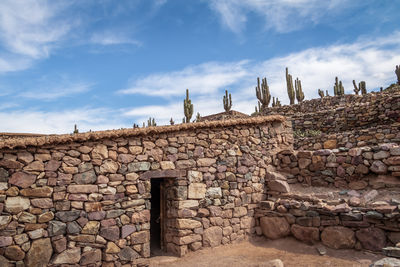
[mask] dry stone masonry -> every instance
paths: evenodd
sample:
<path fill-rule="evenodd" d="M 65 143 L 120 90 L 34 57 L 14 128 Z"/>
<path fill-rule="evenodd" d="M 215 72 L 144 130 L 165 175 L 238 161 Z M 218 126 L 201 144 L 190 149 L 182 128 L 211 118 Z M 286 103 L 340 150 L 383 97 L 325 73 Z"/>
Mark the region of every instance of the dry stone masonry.
<path fill-rule="evenodd" d="M 275 154 L 294 145 L 291 133 L 291 125 L 280 116 L 271 116 L 230 121 L 198 123 L 161 127 L 22 139 L 0 142 L 0 265 L 15 264 L 19 266 L 59 266 L 63 265 L 98 266 L 119 266 L 123 264 L 144 265 L 144 259 L 150 257 L 151 180 L 160 178 L 164 179 L 164 190 L 166 197 L 166 225 L 163 238 L 166 250 L 181 256 L 192 250 L 240 241 L 255 232 L 254 213 L 260 202 L 266 199 L 267 186 L 265 182 L 266 170 Z"/>

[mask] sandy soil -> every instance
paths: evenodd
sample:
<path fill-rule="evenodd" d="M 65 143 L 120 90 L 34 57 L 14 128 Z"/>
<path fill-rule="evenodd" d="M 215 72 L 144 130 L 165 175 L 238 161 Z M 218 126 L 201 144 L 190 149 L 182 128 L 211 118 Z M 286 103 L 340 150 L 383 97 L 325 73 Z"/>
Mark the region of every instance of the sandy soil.
<path fill-rule="evenodd" d="M 366 252 L 351 250 L 335 250 L 326 248 L 326 255 L 320 256 L 317 251 L 316 246 L 323 246 L 320 244 L 310 246 L 300 242 L 291 237 L 272 241 L 260 237 L 253 240 L 240 243 L 212 248 L 203 249 L 199 251 L 192 252 L 181 258 L 166 256 L 155 257 L 150 259 L 150 266 L 192 267 L 193 266 L 203 267 L 214 266 L 221 266 L 232 267 L 239 266 L 254 267 L 258 266 L 264 262 L 275 259 L 281 259 L 286 267 L 318 267 L 322 266 L 353 267 L 366 267 L 373 262 L 385 256 Z"/>

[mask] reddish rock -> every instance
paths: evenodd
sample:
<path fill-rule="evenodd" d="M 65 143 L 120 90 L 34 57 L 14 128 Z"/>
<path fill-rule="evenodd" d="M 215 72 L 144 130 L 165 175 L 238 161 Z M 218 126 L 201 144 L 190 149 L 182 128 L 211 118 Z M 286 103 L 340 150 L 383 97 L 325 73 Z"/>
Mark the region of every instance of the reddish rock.
<path fill-rule="evenodd" d="M 382 161 L 378 160 L 377 160 L 373 162 L 370 168 L 371 171 L 378 174 L 383 174 L 387 173 L 387 167 Z"/>
<path fill-rule="evenodd" d="M 51 208 L 53 207 L 53 203 L 52 199 L 48 198 L 37 198 L 35 199 L 31 199 L 31 203 L 34 207 L 43 208 L 41 209 Z"/>
<path fill-rule="evenodd" d="M 131 234 L 136 231 L 136 227 L 132 225 L 125 225 L 121 227 L 123 228 L 122 229 L 121 238 L 125 238 Z"/>
<path fill-rule="evenodd" d="M 82 265 L 95 264 L 96 262 L 100 262 L 102 258 L 102 254 L 100 249 L 94 249 L 96 250 L 87 251 L 83 253 L 81 257 L 80 263 L 81 267 Z"/>
<path fill-rule="evenodd" d="M 43 187 L 31 188 L 23 189 L 19 192 L 22 196 L 35 197 L 51 197 L 51 196 L 53 192 L 53 188 L 47 186 Z"/>
<path fill-rule="evenodd" d="M 35 181 L 37 176 L 26 172 L 15 172 L 11 177 L 8 182 L 19 187 L 24 188 L 30 187 Z"/>
<path fill-rule="evenodd" d="M 268 182 L 268 186 L 270 190 L 279 192 L 286 193 L 290 192 L 290 188 L 288 183 L 286 181 L 278 180 L 273 180 Z"/>
<path fill-rule="evenodd" d="M 60 253 L 64 251 L 65 250 L 66 250 L 67 245 L 67 241 L 65 237 L 63 237 L 57 240 L 52 241 L 53 247 L 56 253 Z"/>
<path fill-rule="evenodd" d="M 278 239 L 286 236 L 290 234 L 290 226 L 286 219 L 283 217 L 263 217 L 261 218 L 260 219 L 260 226 L 262 230 L 262 232 L 267 238 L 274 239 Z"/>
<path fill-rule="evenodd" d="M 8 169 L 21 169 L 24 165 L 21 163 L 17 161 L 8 159 L 3 159 L 1 160 L 0 161 L 0 166 L 3 167 L 7 168 Z"/>
<path fill-rule="evenodd" d="M 54 172 L 58 170 L 58 169 L 61 165 L 61 161 L 51 160 L 49 161 L 45 164 L 45 171 L 52 171 Z"/>
<path fill-rule="evenodd" d="M 368 182 L 363 180 L 358 180 L 360 181 L 354 181 L 349 183 L 349 188 L 355 190 L 361 190 L 367 187 L 368 186 Z"/>
<path fill-rule="evenodd" d="M 382 251 L 382 250 L 386 245 L 386 237 L 385 233 L 382 229 L 376 228 L 370 227 L 372 228 L 367 228 L 359 230 L 355 233 L 357 238 L 365 249 L 375 251 Z"/>
<path fill-rule="evenodd" d="M 291 227 L 291 232 L 295 238 L 299 240 L 309 244 L 313 244 L 319 241 L 319 229 L 314 227 L 306 227 L 295 224 L 294 223 Z"/>
<path fill-rule="evenodd" d="M 330 226 L 325 228 L 321 234 L 321 239 L 323 244 L 331 248 L 337 249 L 352 248 L 353 248 L 356 242 L 354 231 L 348 228 L 340 226 Z"/>
<path fill-rule="evenodd" d="M 131 239 L 131 243 L 134 244 L 142 244 L 146 243 L 150 241 L 150 233 L 147 231 L 142 231 L 133 233 L 130 235 Z"/>
<path fill-rule="evenodd" d="M 108 227 L 102 228 L 100 230 L 100 235 L 106 239 L 111 241 L 115 241 L 119 239 L 120 231 L 118 226 L 112 226 Z"/>
<path fill-rule="evenodd" d="M 10 246 L 5 249 L 5 253 L 4 254 L 7 258 L 11 260 L 18 261 L 23 260 L 25 256 L 25 253 L 19 246 L 13 245 L 14 246 Z"/>
<path fill-rule="evenodd" d="M 11 245 L 13 240 L 12 237 L 6 236 L 0 236 L 0 248 L 2 247 L 6 247 Z"/>

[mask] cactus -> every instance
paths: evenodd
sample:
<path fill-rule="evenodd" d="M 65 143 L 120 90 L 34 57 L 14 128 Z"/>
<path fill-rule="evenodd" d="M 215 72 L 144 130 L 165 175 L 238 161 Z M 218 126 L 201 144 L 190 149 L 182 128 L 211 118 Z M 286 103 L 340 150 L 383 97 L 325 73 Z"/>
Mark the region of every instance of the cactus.
<path fill-rule="evenodd" d="M 79 133 L 79 131 L 77 127 L 77 123 L 76 125 L 75 123 L 74 128 L 73 134 L 75 134 Z"/>
<path fill-rule="evenodd" d="M 360 85 L 360 83 L 358 88 L 354 79 L 353 82 L 354 90 L 353 90 L 357 96 L 359 94 L 360 88 L 359 89 Z"/>
<path fill-rule="evenodd" d="M 185 122 L 188 123 L 189 123 L 191 118 L 193 114 L 193 104 L 191 104 L 191 100 L 189 98 L 189 91 L 190 90 L 186 89 L 186 99 L 184 99 L 184 108 Z"/>
<path fill-rule="evenodd" d="M 174 125 L 175 122 L 174 121 L 172 117 L 171 117 L 170 121 L 170 125 Z"/>
<path fill-rule="evenodd" d="M 295 84 L 295 92 L 296 98 L 299 104 L 300 103 L 304 100 L 304 92 L 302 90 L 301 81 L 297 78 L 296 77 Z"/>
<path fill-rule="evenodd" d="M 329 93 L 327 89 L 326 92 L 325 96 L 329 96 Z"/>
<path fill-rule="evenodd" d="M 196 114 L 196 122 L 199 122 L 201 120 L 201 116 L 199 112 Z"/>
<path fill-rule="evenodd" d="M 145 128 L 146 126 L 145 127 L 145 123 L 144 121 L 142 127 Z"/>
<path fill-rule="evenodd" d="M 226 112 L 230 111 L 232 106 L 232 101 L 231 94 L 228 95 L 228 91 L 226 89 L 225 91 L 225 96 L 223 98 L 223 105 Z"/>
<path fill-rule="evenodd" d="M 292 76 L 288 73 L 288 69 L 286 66 L 286 75 L 287 87 L 287 91 L 290 101 L 290 105 L 294 104 L 295 102 L 295 91 L 293 85 Z"/>
<path fill-rule="evenodd" d="M 380 87 L 380 92 L 383 92 L 383 87 Z"/>
<path fill-rule="evenodd" d="M 353 80 L 354 92 L 355 92 L 357 96 L 360 90 L 361 90 L 362 95 L 363 95 L 367 94 L 366 85 L 365 81 L 361 81 L 358 86 L 358 88 L 355 81 L 356 80 Z"/>
<path fill-rule="evenodd" d="M 260 106 L 259 112 L 263 111 L 267 108 L 269 104 L 271 99 L 271 95 L 269 89 L 268 82 L 267 84 L 267 79 L 265 78 L 262 79 L 261 88 L 260 85 L 260 79 L 258 76 L 257 81 L 256 94 L 257 98 L 259 101 L 259 106 L 261 102 L 261 108 Z"/>
<path fill-rule="evenodd" d="M 185 123 L 185 117 L 183 117 L 182 122 L 183 123 Z"/>
<path fill-rule="evenodd" d="M 157 125 L 155 121 L 155 119 L 150 117 L 147 122 L 147 127 L 156 126 Z"/>
<path fill-rule="evenodd" d="M 342 81 L 338 81 L 338 77 L 335 77 L 334 94 L 336 96 L 340 96 L 344 95 L 344 88 L 342 84 Z"/>
<path fill-rule="evenodd" d="M 322 98 L 324 97 L 324 91 L 320 89 L 318 89 L 318 93 L 321 99 Z"/>
<path fill-rule="evenodd" d="M 396 65 L 396 68 L 395 73 L 397 77 L 397 84 L 400 85 L 400 65 Z"/>
<path fill-rule="evenodd" d="M 138 126 L 135 122 L 133 125 L 133 128 L 139 128 L 139 124 Z"/>
<path fill-rule="evenodd" d="M 280 101 L 279 100 L 277 96 L 276 100 L 274 96 L 273 98 L 272 107 L 280 107 L 281 105 Z"/>

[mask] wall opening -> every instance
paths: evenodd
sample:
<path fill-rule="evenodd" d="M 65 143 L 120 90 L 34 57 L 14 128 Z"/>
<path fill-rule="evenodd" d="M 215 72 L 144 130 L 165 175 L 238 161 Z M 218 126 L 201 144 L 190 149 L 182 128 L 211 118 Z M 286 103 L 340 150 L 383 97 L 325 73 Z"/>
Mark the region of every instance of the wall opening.
<path fill-rule="evenodd" d="M 164 189 L 165 185 L 164 179 L 160 178 L 152 178 L 151 181 L 151 208 L 150 231 L 150 242 L 151 256 L 157 256 L 162 255 L 165 250 L 164 241 L 164 234 L 166 213 L 165 206 L 166 208 L 165 197 L 165 191 Z"/>

